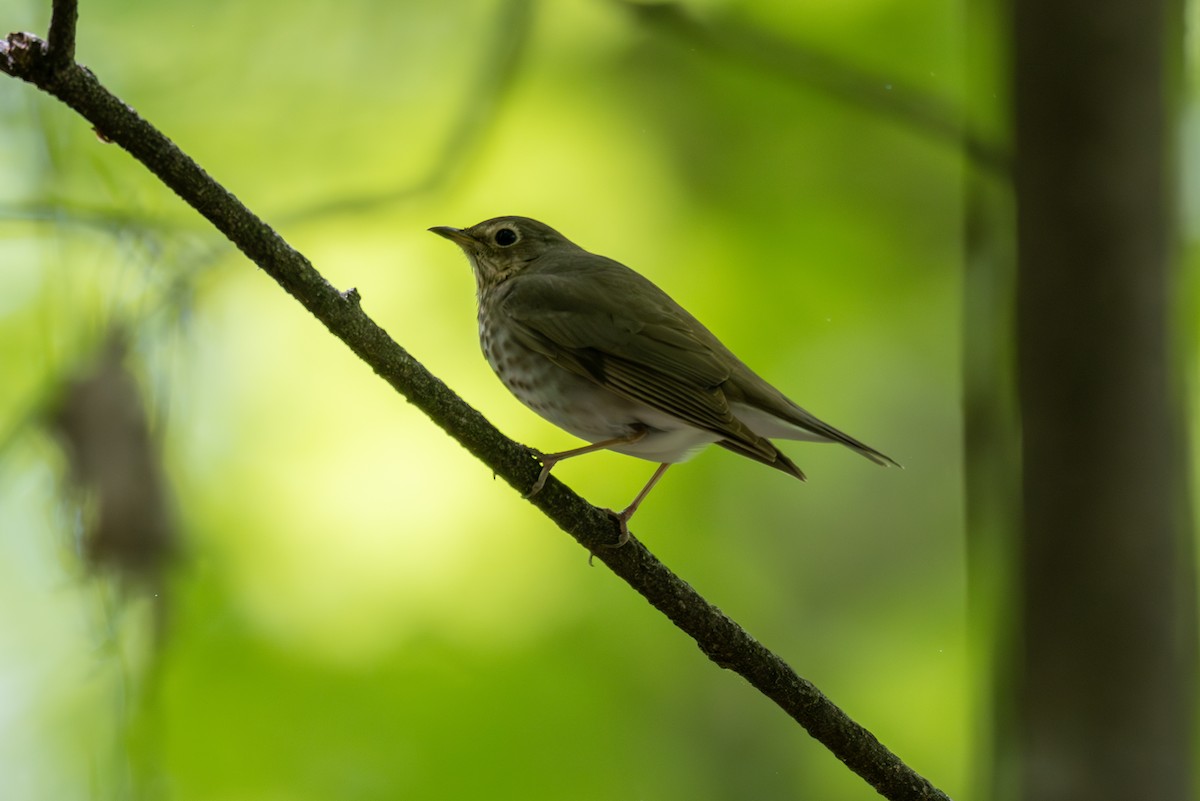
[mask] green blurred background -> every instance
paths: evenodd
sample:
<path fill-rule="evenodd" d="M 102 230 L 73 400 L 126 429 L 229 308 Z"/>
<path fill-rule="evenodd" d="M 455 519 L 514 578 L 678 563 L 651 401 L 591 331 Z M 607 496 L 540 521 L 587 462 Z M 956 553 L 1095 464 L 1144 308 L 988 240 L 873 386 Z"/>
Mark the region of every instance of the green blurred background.
<path fill-rule="evenodd" d="M 738 677 L 715 668 L 683 635 L 400 397 L 122 150 L 101 142 L 77 116 L 29 86 L 0 80 L 0 360 L 0 797 L 30 800 L 156 798 L 250 801 L 341 798 L 653 799 L 872 798 L 876 794 Z M 952 797 L 968 795 L 985 769 L 989 631 L 969 633 L 960 446 L 963 155 L 933 122 L 965 103 L 966 34 L 961 5 L 890 0 L 689 2 L 687 17 L 742 49 L 672 31 L 610 0 L 287 3 L 83 0 L 77 58 L 295 245 L 339 288 L 358 287 L 366 310 L 422 362 L 512 437 L 548 451 L 578 444 L 511 399 L 478 353 L 471 272 L 458 250 L 424 230 L 510 213 L 539 217 L 582 245 L 635 267 L 673 294 L 750 364 L 814 413 L 896 458 L 906 470 L 882 470 L 838 447 L 784 445 L 811 478 L 806 485 L 715 448 L 669 473 L 632 526 L 658 556 Z M 165 582 L 148 591 L 80 559 L 88 509 L 67 485 L 67 457 L 42 421 L 66 381 L 89 363 L 114 325 L 130 332 L 129 358 L 162 451 L 181 548 Z M 598 505 L 622 507 L 651 473 L 652 464 L 603 453 L 561 465 L 555 474 Z M 50 3 L 2 0 L 0 28 L 45 32 Z"/>

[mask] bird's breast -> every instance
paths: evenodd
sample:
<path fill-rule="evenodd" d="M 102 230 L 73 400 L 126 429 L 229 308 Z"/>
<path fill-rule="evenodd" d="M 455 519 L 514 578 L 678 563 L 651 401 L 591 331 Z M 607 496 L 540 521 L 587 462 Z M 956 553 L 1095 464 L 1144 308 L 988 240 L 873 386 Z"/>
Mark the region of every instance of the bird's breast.
<path fill-rule="evenodd" d="M 627 436 L 639 430 L 648 432 L 639 441 L 611 448 L 621 453 L 659 462 L 677 462 L 685 460 L 720 437 L 710 432 L 695 428 L 668 414 L 617 394 L 592 380 L 557 365 L 542 354 L 527 347 L 503 325 L 498 325 L 481 315 L 479 329 L 481 348 L 487 361 L 506 388 L 522 403 L 548 421 L 589 443 Z"/>

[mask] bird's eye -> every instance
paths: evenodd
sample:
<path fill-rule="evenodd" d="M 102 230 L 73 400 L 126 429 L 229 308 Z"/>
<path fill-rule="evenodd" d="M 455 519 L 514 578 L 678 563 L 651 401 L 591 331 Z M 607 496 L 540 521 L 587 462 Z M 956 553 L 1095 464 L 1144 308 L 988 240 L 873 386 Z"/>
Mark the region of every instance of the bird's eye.
<path fill-rule="evenodd" d="M 496 244 L 502 247 L 507 247 L 517 242 L 518 236 L 515 231 L 510 228 L 502 228 L 495 232 L 494 239 Z"/>

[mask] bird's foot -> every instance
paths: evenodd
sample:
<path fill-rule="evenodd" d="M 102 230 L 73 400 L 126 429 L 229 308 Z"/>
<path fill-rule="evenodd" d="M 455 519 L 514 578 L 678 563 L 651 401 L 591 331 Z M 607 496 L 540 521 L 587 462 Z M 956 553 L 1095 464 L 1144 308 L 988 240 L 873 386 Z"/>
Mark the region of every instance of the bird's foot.
<path fill-rule="evenodd" d="M 628 510 L 619 513 L 611 509 L 605 508 L 604 511 L 617 521 L 619 528 L 619 535 L 616 543 L 604 543 L 600 547 L 607 549 L 617 549 L 627 544 L 630 539 L 630 533 L 628 529 Z M 594 551 L 589 554 L 589 566 L 593 565 L 596 554 Z"/>
<path fill-rule="evenodd" d="M 558 460 L 535 449 L 530 449 L 531 453 L 542 465 L 541 472 L 529 491 L 523 497 L 528 500 L 537 495 L 543 488 L 550 474 L 552 467 L 556 464 Z"/>
<path fill-rule="evenodd" d="M 619 535 L 616 543 L 607 544 L 603 547 L 615 549 L 619 548 L 627 544 L 631 537 L 628 527 L 628 521 L 632 514 L 630 508 L 618 513 L 611 509 L 605 509 L 604 511 L 614 518 L 618 524 Z"/>

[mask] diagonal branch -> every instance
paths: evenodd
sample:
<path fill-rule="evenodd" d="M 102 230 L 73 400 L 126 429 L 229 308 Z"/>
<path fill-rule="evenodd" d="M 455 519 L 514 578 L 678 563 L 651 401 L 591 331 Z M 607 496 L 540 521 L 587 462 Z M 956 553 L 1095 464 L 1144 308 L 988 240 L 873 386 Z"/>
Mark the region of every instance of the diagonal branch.
<path fill-rule="evenodd" d="M 89 70 L 73 64 L 59 66 L 48 44 L 29 33 L 15 33 L 0 43 L 0 71 L 31 83 L 62 101 L 90 122 L 101 137 L 124 148 L 211 223 L 394 388 L 509 484 L 521 491 L 531 487 L 541 468 L 527 449 L 507 438 L 420 364 L 360 309 L 358 291 L 337 292 L 302 256 L 149 123 L 105 88 Z M 738 673 L 774 702 L 887 799 L 919 800 L 948 798 L 889 751 L 869 731 L 853 721 L 816 688 L 663 565 L 636 539 L 621 548 L 605 548 L 618 537 L 615 522 L 605 511 L 593 507 L 552 476 L 531 502 L 690 636 L 714 663 Z M 74 27 L 58 17 L 60 8 L 74 7 L 70 0 L 55 0 L 55 12 L 62 44 L 69 41 Z"/>
<path fill-rule="evenodd" d="M 1002 178 L 1009 174 L 1011 158 L 1004 147 L 962 124 L 960 112 L 939 97 L 911 88 L 893 91 L 888 80 L 815 48 L 797 44 L 727 17 L 706 24 L 674 0 L 651 2 L 615 0 L 642 24 L 687 45 L 728 61 L 765 72 L 823 93 L 840 101 L 878 115 L 889 117 L 934 140 L 960 149 L 979 168 Z"/>

